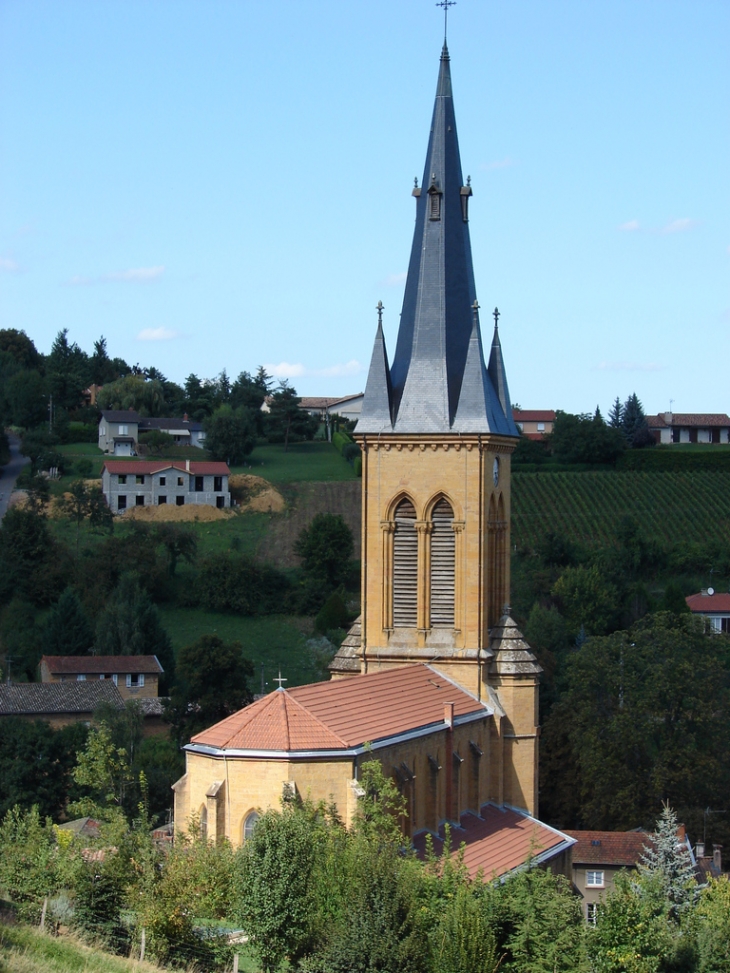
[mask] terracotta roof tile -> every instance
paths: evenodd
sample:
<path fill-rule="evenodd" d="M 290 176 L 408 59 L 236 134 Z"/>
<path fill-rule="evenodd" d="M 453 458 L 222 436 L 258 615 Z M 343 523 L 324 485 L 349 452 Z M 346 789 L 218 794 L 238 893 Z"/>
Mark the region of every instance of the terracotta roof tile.
<path fill-rule="evenodd" d="M 111 474 L 118 474 L 141 475 L 162 472 L 168 469 L 174 469 L 184 473 L 196 475 L 230 475 L 228 464 L 222 462 L 202 461 L 190 461 L 188 466 L 185 460 L 116 460 L 105 460 L 103 465 Z"/>
<path fill-rule="evenodd" d="M 554 422 L 556 417 L 555 411 L 551 410 L 523 410 L 513 409 L 512 414 L 515 422 L 526 421 L 541 421 Z"/>
<path fill-rule="evenodd" d="M 685 600 L 691 611 L 699 614 L 718 612 L 730 612 L 730 593 L 717 593 L 712 595 L 699 593 L 687 597 Z"/>
<path fill-rule="evenodd" d="M 110 674 L 129 673 L 159 674 L 164 671 L 155 655 L 81 656 L 50 656 L 44 655 L 41 660 L 41 664 L 45 664 L 53 675 L 76 674 Z"/>
<path fill-rule="evenodd" d="M 569 830 L 564 832 L 578 842 L 573 846 L 572 855 L 573 864 L 599 864 L 623 867 L 636 867 L 647 844 L 652 840 L 648 833 L 640 831 L 618 832 Z"/>
<path fill-rule="evenodd" d="M 355 747 L 443 721 L 445 703 L 454 703 L 455 717 L 480 712 L 489 713 L 487 706 L 427 665 L 419 664 L 370 674 L 275 691 L 193 738 L 192 743 L 227 749 L 286 750 L 341 749 Z"/>
<path fill-rule="evenodd" d="M 730 427 L 730 417 L 726 414 L 682 414 L 674 413 L 670 415 L 660 414 L 653 416 L 647 416 L 647 422 L 650 428 L 689 427 Z"/>
<path fill-rule="evenodd" d="M 558 853 L 569 839 L 566 833 L 562 833 L 515 809 L 488 804 L 482 807 L 480 817 L 467 812 L 460 818 L 460 827 L 451 827 L 452 854 L 457 854 L 463 845 L 463 859 L 470 876 L 475 877 L 480 871 L 485 879 L 501 876 L 524 864 L 531 858 Z M 426 832 L 416 836 L 414 843 L 417 853 L 423 856 L 426 848 Z M 443 828 L 439 837 L 433 839 L 434 852 L 439 856 L 443 851 Z"/>

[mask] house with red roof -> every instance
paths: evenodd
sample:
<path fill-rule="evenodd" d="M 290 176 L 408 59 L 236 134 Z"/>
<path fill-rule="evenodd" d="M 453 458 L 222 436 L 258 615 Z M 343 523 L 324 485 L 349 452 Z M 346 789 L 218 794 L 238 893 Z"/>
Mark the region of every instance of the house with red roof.
<path fill-rule="evenodd" d="M 556 414 L 555 410 L 525 410 L 514 408 L 512 412 L 513 419 L 523 436 L 539 441 L 553 430 Z"/>
<path fill-rule="evenodd" d="M 183 831 L 194 815 L 212 840 L 224 836 L 235 845 L 247 839 L 262 809 L 277 807 L 284 796 L 334 802 L 347 825 L 352 822 L 361 790 L 358 783 L 364 762 L 377 758 L 405 797 L 407 814 L 401 822 L 405 837 L 414 841 L 416 849 L 425 852 L 427 832 L 434 836 L 438 853 L 443 849 L 444 824 L 451 824 L 453 851 L 464 845 L 464 862 L 473 875 L 501 876 L 533 859 L 569 875 L 571 838 L 503 801 L 505 765 L 495 740 L 506 732 L 504 716 L 495 697 L 479 699 L 430 665 L 418 664 L 272 692 L 194 737 L 186 747 L 186 774 L 174 785 L 176 830 Z"/>
<path fill-rule="evenodd" d="M 713 630 L 717 632 L 730 633 L 730 593 L 716 593 L 713 588 L 707 588 L 696 594 L 687 597 L 686 602 L 692 613 L 706 617 L 710 622 Z"/>
<path fill-rule="evenodd" d="M 46 683 L 99 681 L 108 679 L 116 686 L 124 700 L 132 698 L 158 698 L 159 679 L 164 671 L 156 655 L 78 656 L 57 656 L 43 655 L 40 662 L 41 682 Z"/>
<path fill-rule="evenodd" d="M 726 444 L 730 443 L 730 417 L 726 414 L 683 414 L 667 412 L 647 417 L 648 428 L 657 442 L 662 444 L 679 443 L 705 443 Z"/>
<path fill-rule="evenodd" d="M 133 506 L 175 505 L 200 504 L 223 509 L 231 506 L 229 483 L 230 470 L 226 463 L 209 461 L 201 462 L 186 460 L 122 460 L 105 460 L 102 469 L 102 490 L 112 513 L 121 513 Z"/>

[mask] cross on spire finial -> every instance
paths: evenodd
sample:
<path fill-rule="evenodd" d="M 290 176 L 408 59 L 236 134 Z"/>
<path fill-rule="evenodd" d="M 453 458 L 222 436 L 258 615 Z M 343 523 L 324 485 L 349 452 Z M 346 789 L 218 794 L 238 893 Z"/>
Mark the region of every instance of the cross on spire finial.
<path fill-rule="evenodd" d="M 498 326 L 498 321 L 500 316 L 500 312 L 496 306 L 493 312 L 493 315 L 495 323 L 495 328 L 499 327 Z"/>
<path fill-rule="evenodd" d="M 376 306 L 378 314 L 378 322 L 379 326 L 382 326 L 382 317 L 384 306 L 379 299 L 377 306 Z"/>
<path fill-rule="evenodd" d="M 281 670 L 279 670 L 279 676 L 274 678 L 274 681 L 279 683 L 278 689 L 283 691 L 283 685 L 281 684 L 289 680 L 286 679 L 281 676 Z"/>
<path fill-rule="evenodd" d="M 444 41 L 446 44 L 447 34 L 447 27 L 448 9 L 452 6 L 456 5 L 457 0 L 439 0 L 435 5 L 438 7 L 442 7 L 444 11 Z"/>

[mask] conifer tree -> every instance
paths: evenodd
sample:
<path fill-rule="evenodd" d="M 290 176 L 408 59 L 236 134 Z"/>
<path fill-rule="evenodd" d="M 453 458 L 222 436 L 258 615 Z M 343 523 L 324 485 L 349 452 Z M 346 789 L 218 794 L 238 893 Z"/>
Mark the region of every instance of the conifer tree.
<path fill-rule="evenodd" d="M 623 412 L 623 407 L 618 396 L 617 396 L 608 415 L 608 425 L 614 428 L 618 429 L 622 428 Z"/>
<path fill-rule="evenodd" d="M 48 655 L 85 655 L 91 651 L 94 641 L 93 631 L 79 599 L 71 588 L 67 586 L 50 614 L 46 624 L 45 639 L 45 647 Z"/>
<path fill-rule="evenodd" d="M 684 912 L 695 904 L 699 892 L 689 849 L 685 843 L 679 839 L 677 817 L 672 808 L 666 803 L 657 822 L 656 830 L 651 836 L 651 843 L 644 847 L 638 870 L 641 877 L 660 882 L 669 905 L 669 915 L 677 920 Z"/>

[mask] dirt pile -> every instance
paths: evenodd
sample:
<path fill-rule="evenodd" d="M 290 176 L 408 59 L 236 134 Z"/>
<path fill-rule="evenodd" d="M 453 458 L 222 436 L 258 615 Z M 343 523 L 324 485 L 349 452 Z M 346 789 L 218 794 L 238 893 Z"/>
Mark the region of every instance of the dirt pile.
<path fill-rule="evenodd" d="M 181 506 L 170 504 L 161 504 L 163 505 L 133 507 L 129 508 L 122 516 L 126 519 L 131 519 L 149 522 L 208 522 L 225 520 L 235 516 L 235 511 L 230 509 L 220 509 L 203 504 L 188 504 Z"/>
<path fill-rule="evenodd" d="M 258 476 L 247 474 L 232 474 L 229 479 L 229 486 L 232 497 L 237 501 L 242 512 L 246 511 L 279 513 L 285 510 L 286 505 L 283 497 L 270 482 Z"/>

